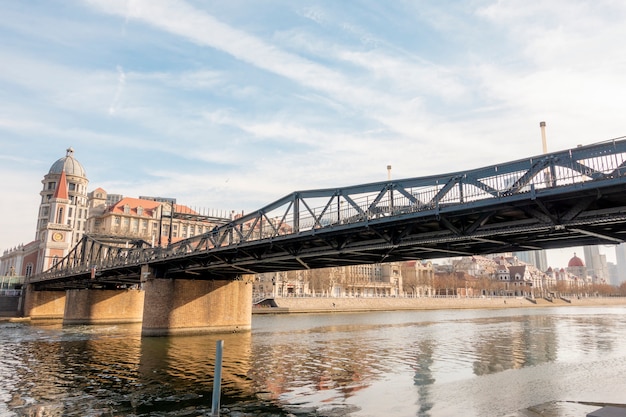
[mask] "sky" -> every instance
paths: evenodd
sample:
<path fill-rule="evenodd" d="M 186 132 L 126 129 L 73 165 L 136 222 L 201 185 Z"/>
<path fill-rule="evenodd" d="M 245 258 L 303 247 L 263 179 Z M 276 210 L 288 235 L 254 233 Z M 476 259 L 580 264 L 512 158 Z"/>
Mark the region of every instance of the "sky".
<path fill-rule="evenodd" d="M 90 191 L 100 186 L 108 192 L 134 197 L 145 195 L 175 197 L 180 204 L 217 211 L 253 211 L 296 190 L 330 188 L 387 180 L 387 165 L 391 165 L 394 179 L 441 174 L 540 155 L 542 150 L 539 122 L 545 120 L 549 152 L 626 136 L 626 24 L 626 2 L 609 0 L 529 2 L 525 0 L 381 1 L 194 0 L 12 0 L 0 2 L 0 171 L 3 197 L 0 206 L 0 251 L 34 239 L 42 177 L 70 145 L 88 174 Z M 549 252 L 549 264 L 564 267 L 576 248 Z M 609 260 L 615 259 L 612 247 L 601 247 Z"/>

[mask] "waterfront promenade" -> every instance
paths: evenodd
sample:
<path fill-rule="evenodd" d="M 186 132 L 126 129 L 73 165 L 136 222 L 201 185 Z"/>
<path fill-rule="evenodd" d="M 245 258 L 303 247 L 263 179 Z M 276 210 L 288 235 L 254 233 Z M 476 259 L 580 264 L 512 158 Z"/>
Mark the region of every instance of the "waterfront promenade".
<path fill-rule="evenodd" d="M 551 301 L 541 298 L 532 300 L 522 297 L 435 297 L 401 298 L 385 297 L 379 298 L 371 297 L 338 298 L 328 297 L 284 297 L 271 300 L 277 307 L 258 305 L 252 309 L 253 314 L 317 313 L 330 312 L 353 312 L 376 311 L 455 309 L 487 309 L 502 308 L 590 306 L 626 306 L 626 297 L 586 297 L 567 299 L 559 299 L 555 298 Z"/>

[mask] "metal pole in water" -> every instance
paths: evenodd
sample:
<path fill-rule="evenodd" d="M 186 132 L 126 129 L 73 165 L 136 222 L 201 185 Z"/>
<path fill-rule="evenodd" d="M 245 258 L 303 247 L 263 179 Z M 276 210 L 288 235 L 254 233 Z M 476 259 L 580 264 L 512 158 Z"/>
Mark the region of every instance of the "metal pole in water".
<path fill-rule="evenodd" d="M 222 354 L 224 341 L 219 339 L 216 343 L 216 355 L 215 359 L 214 382 L 212 404 L 211 416 L 215 417 L 219 417 L 221 390 L 222 359 Z"/>

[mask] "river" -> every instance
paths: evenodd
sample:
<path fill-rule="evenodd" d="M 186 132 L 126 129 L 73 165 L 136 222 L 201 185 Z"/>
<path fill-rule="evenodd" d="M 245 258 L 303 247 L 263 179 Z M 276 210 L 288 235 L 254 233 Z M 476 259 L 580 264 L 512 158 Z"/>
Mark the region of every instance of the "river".
<path fill-rule="evenodd" d="M 451 310 L 279 315 L 254 315 L 251 333 L 147 338 L 140 337 L 140 325 L 64 326 L 57 324 L 0 323 L 0 416 L 197 416 L 210 415 L 216 340 L 224 340 L 221 405 L 229 415 L 314 416 L 385 417 L 426 416 L 501 417 L 533 405 L 553 401 L 626 403 L 626 307 L 559 307 L 491 310 Z"/>

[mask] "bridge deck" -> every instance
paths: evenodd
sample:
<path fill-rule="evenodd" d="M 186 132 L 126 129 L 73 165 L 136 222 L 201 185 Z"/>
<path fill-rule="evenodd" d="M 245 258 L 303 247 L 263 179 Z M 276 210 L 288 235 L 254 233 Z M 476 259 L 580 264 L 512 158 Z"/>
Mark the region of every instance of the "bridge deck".
<path fill-rule="evenodd" d="M 162 277 L 187 277 L 197 279 L 234 279 L 243 274 L 466 255 L 555 248 L 579 245 L 622 243 L 626 235 L 626 140 L 620 139 L 473 170 L 426 177 L 404 179 L 338 188 L 295 192 L 208 233 L 178 242 L 166 248 L 153 248 L 140 241 L 122 244 L 87 236 L 53 269 L 30 279 L 38 288 L 64 288 L 139 282 L 142 265 L 148 265 Z"/>

